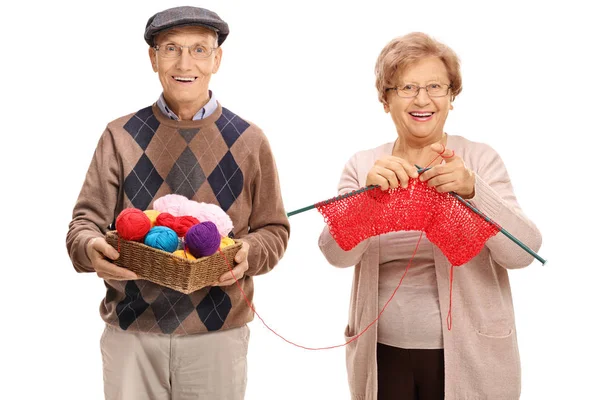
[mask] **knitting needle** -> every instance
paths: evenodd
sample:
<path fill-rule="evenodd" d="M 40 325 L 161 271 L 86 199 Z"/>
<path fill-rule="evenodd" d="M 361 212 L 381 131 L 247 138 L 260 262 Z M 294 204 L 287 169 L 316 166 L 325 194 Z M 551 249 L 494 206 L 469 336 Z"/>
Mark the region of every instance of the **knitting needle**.
<path fill-rule="evenodd" d="M 336 201 L 364 192 L 371 190 L 375 188 L 379 187 L 379 185 L 371 185 L 366 187 L 332 198 L 318 203 L 298 209 L 288 213 L 287 214 L 288 217 L 297 214 L 307 211 L 314 208 L 318 205 L 323 204 L 327 204 Z"/>

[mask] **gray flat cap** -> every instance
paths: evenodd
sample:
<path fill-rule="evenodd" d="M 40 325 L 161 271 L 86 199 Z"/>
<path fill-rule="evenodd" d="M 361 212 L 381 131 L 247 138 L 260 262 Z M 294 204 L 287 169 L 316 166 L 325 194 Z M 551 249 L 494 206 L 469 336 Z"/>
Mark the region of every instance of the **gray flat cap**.
<path fill-rule="evenodd" d="M 144 39 L 150 46 L 154 46 L 154 36 L 162 31 L 176 27 L 183 26 L 200 26 L 208 28 L 215 31 L 218 36 L 218 45 L 220 46 L 225 40 L 229 32 L 228 24 L 219 17 L 215 12 L 202 8 L 186 6 L 181 6 L 161 11 L 150 18 L 147 23 L 144 35 Z"/>

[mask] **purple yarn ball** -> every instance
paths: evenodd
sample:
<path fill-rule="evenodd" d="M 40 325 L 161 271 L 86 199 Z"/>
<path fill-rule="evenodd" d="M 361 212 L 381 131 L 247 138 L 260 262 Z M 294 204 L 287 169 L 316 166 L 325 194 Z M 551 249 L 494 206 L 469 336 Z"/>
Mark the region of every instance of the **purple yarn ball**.
<path fill-rule="evenodd" d="M 213 222 L 205 221 L 191 227 L 185 235 L 185 243 L 189 251 L 194 257 L 198 258 L 212 255 L 220 248 L 221 236 L 216 225 Z"/>

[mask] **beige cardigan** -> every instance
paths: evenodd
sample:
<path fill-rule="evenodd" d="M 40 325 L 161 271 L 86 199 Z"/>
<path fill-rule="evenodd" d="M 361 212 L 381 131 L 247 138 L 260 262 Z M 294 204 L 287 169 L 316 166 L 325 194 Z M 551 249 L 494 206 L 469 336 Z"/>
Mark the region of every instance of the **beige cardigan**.
<path fill-rule="evenodd" d="M 507 270 L 529 266 L 534 258 L 500 233 L 487 241 L 482 251 L 468 263 L 454 269 L 452 330 L 448 330 L 445 322 L 449 304 L 449 276 L 450 264 L 438 248 L 433 246 L 440 307 L 444 324 L 443 334 L 445 365 L 445 399 L 450 400 L 488 399 L 493 400 L 514 400 L 520 397 L 520 364 L 512 299 Z M 473 205 L 535 251 L 541 247 L 541 234 L 533 223 L 522 213 L 516 200 L 508 174 L 499 155 L 488 145 L 472 142 L 462 137 L 448 135 L 447 147 L 454 150 L 476 174 L 475 196 L 471 201 Z M 355 266 L 348 325 L 345 332 L 347 340 L 362 330 L 378 315 L 379 237 L 373 237 L 362 242 L 352 250 L 345 252 L 339 247 L 326 226 L 320 237 L 319 246 L 329 263 L 338 267 Z M 377 367 L 376 360 L 377 324 L 347 346 L 347 368 L 352 400 L 377 400 Z M 355 154 L 345 166 L 338 188 L 340 195 L 365 186 L 367 173 L 379 157 L 392 154 L 393 142 Z"/>

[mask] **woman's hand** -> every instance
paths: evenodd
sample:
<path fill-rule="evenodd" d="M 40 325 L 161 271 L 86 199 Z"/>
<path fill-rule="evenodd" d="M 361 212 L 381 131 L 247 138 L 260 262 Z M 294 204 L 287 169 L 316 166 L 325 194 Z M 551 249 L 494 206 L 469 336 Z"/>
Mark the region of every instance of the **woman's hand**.
<path fill-rule="evenodd" d="M 374 166 L 372 167 L 367 176 L 366 183 L 367 186 L 374 185 L 379 185 L 383 191 L 396 188 L 400 186 L 404 188 L 408 187 L 409 178 L 417 178 L 418 176 L 417 169 L 404 159 L 397 157 L 388 155 L 383 157 L 375 162 Z"/>
<path fill-rule="evenodd" d="M 426 182 L 430 187 L 434 187 L 438 192 L 443 193 L 453 191 L 465 199 L 471 199 L 475 194 L 475 176 L 474 172 L 467 168 L 461 158 L 455 155 L 453 150 L 448 149 L 438 143 L 431 145 L 431 149 L 439 154 L 445 159 L 445 164 L 437 165 L 424 172 L 420 176 L 420 180 Z"/>

